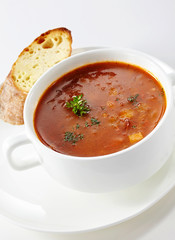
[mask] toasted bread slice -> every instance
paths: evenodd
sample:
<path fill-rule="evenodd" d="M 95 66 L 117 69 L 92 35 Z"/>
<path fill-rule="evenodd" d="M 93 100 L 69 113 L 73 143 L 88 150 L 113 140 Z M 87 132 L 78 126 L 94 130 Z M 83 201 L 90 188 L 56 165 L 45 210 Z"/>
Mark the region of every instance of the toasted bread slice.
<path fill-rule="evenodd" d="M 0 90 L 0 118 L 9 123 L 14 124 L 23 124 L 23 108 L 24 104 L 27 94 L 30 90 L 33 85 L 44 72 L 57 63 L 71 55 L 72 47 L 72 40 L 71 33 L 68 29 L 64 28 L 58 28 L 46 32 L 42 34 L 31 43 L 28 47 L 24 49 L 18 57 L 17 61 L 13 65 L 11 70 Z"/>

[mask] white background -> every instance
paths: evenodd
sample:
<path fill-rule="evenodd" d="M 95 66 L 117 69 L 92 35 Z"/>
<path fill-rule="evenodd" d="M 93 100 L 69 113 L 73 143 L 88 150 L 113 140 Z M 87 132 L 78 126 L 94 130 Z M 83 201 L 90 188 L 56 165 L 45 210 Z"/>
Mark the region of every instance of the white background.
<path fill-rule="evenodd" d="M 73 48 L 88 46 L 117 46 L 133 48 L 143 51 L 156 57 L 175 68 L 175 0 L 134 0 L 88 0 L 84 1 L 76 0 L 56 0 L 44 0 L 40 1 L 34 0 L 27 1 L 21 0 L 12 1 L 8 0 L 4 1 L 0 0 L 0 81 L 4 80 L 19 53 L 38 36 L 43 32 L 56 27 L 66 27 L 72 31 L 73 41 Z M 131 220 L 114 227 L 99 231 L 84 234 L 72 235 L 62 235 L 36 232 L 23 229 L 11 224 L 7 220 L 0 216 L 0 239 L 5 240 L 17 239 L 34 240 L 53 240 L 60 239 L 64 240 L 79 239 L 101 240 L 105 239 L 110 240 L 117 239 L 128 240 L 137 239 L 146 240 L 157 239 L 162 240 L 166 239 L 170 240 L 174 240 L 175 232 L 175 189 L 174 189 L 149 210 L 137 217 Z"/>

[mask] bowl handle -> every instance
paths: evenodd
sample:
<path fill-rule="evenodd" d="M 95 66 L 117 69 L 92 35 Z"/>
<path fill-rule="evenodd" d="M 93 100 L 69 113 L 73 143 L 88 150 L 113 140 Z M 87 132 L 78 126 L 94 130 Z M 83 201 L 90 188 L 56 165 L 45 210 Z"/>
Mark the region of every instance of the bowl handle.
<path fill-rule="evenodd" d="M 28 158 L 30 159 L 25 159 L 26 157 L 25 155 L 23 159 L 15 159 L 14 155 L 13 154 L 14 150 L 23 145 L 31 144 L 31 141 L 29 140 L 24 132 L 6 139 L 4 142 L 3 147 L 3 153 L 5 157 L 8 161 L 14 170 L 25 170 L 31 168 L 32 168 L 41 164 L 41 160 L 38 154 L 36 155 L 38 155 L 36 159 Z"/>

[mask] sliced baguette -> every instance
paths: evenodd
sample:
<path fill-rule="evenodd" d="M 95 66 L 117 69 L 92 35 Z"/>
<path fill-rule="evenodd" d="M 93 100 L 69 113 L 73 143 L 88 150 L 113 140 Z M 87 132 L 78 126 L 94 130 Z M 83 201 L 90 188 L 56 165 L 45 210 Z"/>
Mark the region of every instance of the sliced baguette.
<path fill-rule="evenodd" d="M 18 57 L 17 61 L 13 65 L 11 70 L 3 84 L 0 90 L 0 118 L 9 123 L 14 124 L 23 124 L 23 110 L 24 104 L 27 94 L 30 90 L 33 85 L 44 72 L 57 63 L 71 55 L 72 47 L 72 40 L 71 33 L 68 29 L 64 28 L 58 28 L 46 32 L 42 34 L 31 43 L 28 47 L 24 49 Z"/>

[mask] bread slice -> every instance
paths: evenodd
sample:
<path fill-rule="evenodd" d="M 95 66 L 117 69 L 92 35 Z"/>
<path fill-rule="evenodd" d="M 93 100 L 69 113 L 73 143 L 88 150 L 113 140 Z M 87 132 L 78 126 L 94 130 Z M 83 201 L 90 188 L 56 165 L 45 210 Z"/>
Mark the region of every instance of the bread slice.
<path fill-rule="evenodd" d="M 68 29 L 64 28 L 58 28 L 46 32 L 42 34 L 31 43 L 28 47 L 24 49 L 18 57 L 17 61 L 14 63 L 10 72 L 3 84 L 0 90 L 0 118 L 9 123 L 14 124 L 23 124 L 23 110 L 24 104 L 27 94 L 30 90 L 33 85 L 41 75 L 51 67 L 57 63 L 71 55 L 72 47 L 72 38 L 71 33 Z"/>

